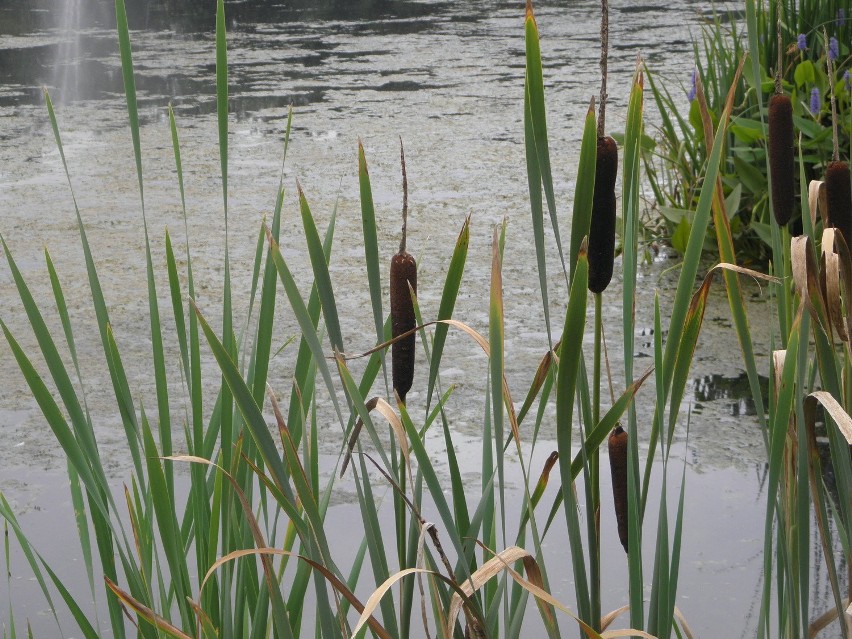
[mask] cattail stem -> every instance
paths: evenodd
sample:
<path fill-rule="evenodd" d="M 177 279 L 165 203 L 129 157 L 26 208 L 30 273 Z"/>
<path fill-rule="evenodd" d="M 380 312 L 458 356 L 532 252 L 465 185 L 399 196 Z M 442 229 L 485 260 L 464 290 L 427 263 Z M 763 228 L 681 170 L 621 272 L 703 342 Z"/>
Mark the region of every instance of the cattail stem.
<path fill-rule="evenodd" d="M 402 235 L 399 252 L 392 257 L 390 272 L 390 291 L 392 334 L 394 339 L 416 327 L 416 320 L 412 292 L 416 294 L 417 288 L 417 267 L 415 259 L 406 250 L 408 203 L 408 189 L 403 145 L 400 137 L 400 152 L 403 182 Z M 413 381 L 415 354 L 415 335 L 413 334 L 394 342 L 392 346 L 392 371 L 393 387 L 403 404 Z"/>
<path fill-rule="evenodd" d="M 597 125 L 598 136 L 602 138 L 605 134 L 605 112 L 607 96 L 607 81 L 608 37 L 609 33 L 608 18 L 608 0 L 601 0 L 601 23 L 600 28 L 601 50 L 600 62 L 601 78 L 601 82 L 599 102 L 599 113 Z"/>
<path fill-rule="evenodd" d="M 406 252 L 407 232 L 408 202 L 408 188 L 406 167 L 403 143 L 400 135 L 400 154 L 402 178 L 403 197 L 402 216 L 403 220 L 402 233 L 399 250 L 401 254 Z"/>
<path fill-rule="evenodd" d="M 777 0 L 776 3 L 777 18 L 776 25 L 777 52 L 777 59 L 775 75 L 775 94 L 782 94 L 782 67 L 783 63 L 782 46 L 781 16 L 782 6 L 781 0 Z"/>

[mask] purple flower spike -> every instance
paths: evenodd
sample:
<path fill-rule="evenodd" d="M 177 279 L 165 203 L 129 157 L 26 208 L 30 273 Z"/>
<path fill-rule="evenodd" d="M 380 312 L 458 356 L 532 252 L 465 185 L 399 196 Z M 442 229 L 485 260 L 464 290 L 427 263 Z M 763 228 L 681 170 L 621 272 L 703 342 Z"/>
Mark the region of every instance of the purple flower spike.
<path fill-rule="evenodd" d="M 799 33 L 797 40 L 797 46 L 800 51 L 805 51 L 807 48 L 807 42 L 805 34 Z"/>
<path fill-rule="evenodd" d="M 691 76 L 691 86 L 688 92 L 687 97 L 688 101 L 691 102 L 695 99 L 697 91 L 697 72 L 695 68 L 693 68 Z"/>
<path fill-rule="evenodd" d="M 839 8 L 837 12 L 837 18 L 838 24 L 841 28 L 845 26 L 846 18 L 845 8 Z"/>
<path fill-rule="evenodd" d="M 829 46 L 828 53 L 830 60 L 835 61 L 839 56 L 839 45 L 837 40 L 835 37 L 831 37 L 829 41 Z"/>
<path fill-rule="evenodd" d="M 814 87 L 811 92 L 810 103 L 810 110 L 813 115 L 817 115 L 821 109 L 821 97 L 820 92 L 818 88 Z"/>

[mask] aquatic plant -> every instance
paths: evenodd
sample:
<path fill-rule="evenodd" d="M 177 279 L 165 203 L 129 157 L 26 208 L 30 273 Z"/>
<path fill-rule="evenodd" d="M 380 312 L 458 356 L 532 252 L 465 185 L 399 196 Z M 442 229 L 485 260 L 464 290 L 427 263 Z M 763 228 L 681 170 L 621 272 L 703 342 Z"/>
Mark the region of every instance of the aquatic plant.
<path fill-rule="evenodd" d="M 793 189 L 799 195 L 806 191 L 807 182 L 822 175 L 832 151 L 829 119 L 824 104 L 830 88 L 845 71 L 849 63 L 847 42 L 852 35 L 849 25 L 836 20 L 839 2 L 808 3 L 791 0 L 756 2 L 752 22 L 743 21 L 742 13 L 714 14 L 694 39 L 693 52 L 698 78 L 714 123 L 721 112 L 727 92 L 740 61 L 751 51 L 747 39 L 756 31 L 758 64 L 748 65 L 736 88 L 736 107 L 723 169 L 724 196 L 728 199 L 729 221 L 739 256 L 746 263 L 766 263 L 773 257 L 771 190 L 767 154 L 769 149 L 766 104 L 773 91 L 776 71 L 781 74 L 781 88 L 790 98 L 793 118 L 801 132 L 802 158 L 805 163 L 805 183 L 794 174 Z M 709 156 L 698 106 L 694 99 L 684 105 L 652 68 L 649 72 L 649 86 L 662 120 L 653 145 L 643 149 L 643 159 L 654 195 L 655 211 L 664 223 L 663 236 L 679 253 L 683 251 L 689 223 L 688 211 L 694 208 L 701 182 L 696 177 Z M 840 148 L 849 149 L 851 102 L 847 95 L 837 102 Z M 789 219 L 795 231 L 801 228 L 801 214 L 797 208 Z M 827 64 L 834 55 L 837 73 L 829 74 Z M 780 60 L 775 35 L 780 27 L 782 48 Z M 826 24 L 831 38 L 824 40 L 819 30 Z M 713 251 L 712 232 L 708 238 L 707 249 Z"/>

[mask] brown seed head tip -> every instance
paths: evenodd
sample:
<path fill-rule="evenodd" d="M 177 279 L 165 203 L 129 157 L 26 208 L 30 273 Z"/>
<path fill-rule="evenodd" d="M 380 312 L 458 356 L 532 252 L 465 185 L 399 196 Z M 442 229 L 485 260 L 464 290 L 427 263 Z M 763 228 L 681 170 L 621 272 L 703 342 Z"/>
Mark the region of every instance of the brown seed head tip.
<path fill-rule="evenodd" d="M 587 117 L 589 116 L 593 116 L 595 112 L 595 98 L 593 95 L 590 101 L 589 108 L 587 113 Z"/>
<path fill-rule="evenodd" d="M 545 463 L 543 471 L 543 474 L 549 473 L 559 459 L 559 455 L 558 451 L 552 451 Z"/>

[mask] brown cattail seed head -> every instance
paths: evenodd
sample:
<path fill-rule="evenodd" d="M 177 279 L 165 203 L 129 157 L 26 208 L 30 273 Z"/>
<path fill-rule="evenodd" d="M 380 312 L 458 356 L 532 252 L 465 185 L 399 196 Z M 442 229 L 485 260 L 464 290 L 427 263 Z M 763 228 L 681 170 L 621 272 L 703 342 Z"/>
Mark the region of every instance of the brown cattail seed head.
<path fill-rule="evenodd" d="M 782 94 L 774 94 L 769 101 L 768 120 L 769 152 L 772 204 L 775 220 L 780 227 L 786 225 L 792 217 L 794 206 L 795 163 L 794 158 L 794 134 L 792 114 L 792 105 L 789 96 Z"/>
<path fill-rule="evenodd" d="M 408 253 L 403 251 L 394 255 L 391 261 L 390 276 L 390 294 L 392 329 L 392 336 L 395 338 L 415 328 L 416 322 L 413 302 L 409 290 L 409 281 L 415 293 L 417 289 L 417 269 L 415 259 Z M 415 354 L 415 333 L 410 335 L 392 344 L 392 371 L 393 387 L 404 404 L 407 392 L 412 388 Z"/>
<path fill-rule="evenodd" d="M 608 449 L 612 480 L 613 496 L 619 539 L 626 552 L 628 552 L 628 498 L 627 493 L 628 435 L 619 424 L 610 434 L 608 440 Z"/>
<path fill-rule="evenodd" d="M 840 161 L 833 161 L 828 164 L 825 175 L 825 185 L 827 198 L 829 225 L 840 231 L 848 245 L 852 239 L 852 184 L 850 184 L 850 175 L 848 163 Z"/>
<path fill-rule="evenodd" d="M 591 216 L 588 248 L 589 276 L 588 289 L 594 293 L 602 293 L 606 288 L 612 279 L 615 247 L 616 208 L 615 187 L 618 162 L 618 152 L 615 140 L 607 135 L 597 139 L 597 154 L 592 212 Z"/>

